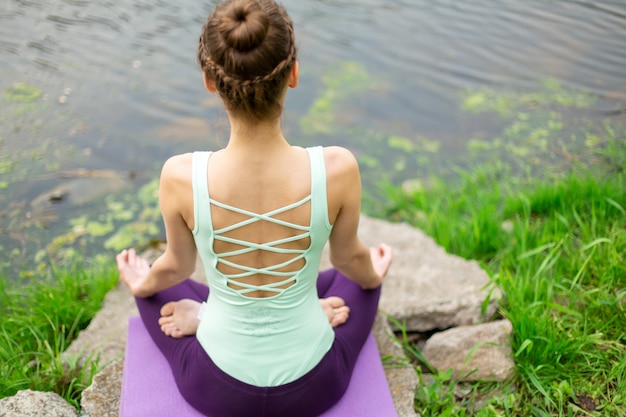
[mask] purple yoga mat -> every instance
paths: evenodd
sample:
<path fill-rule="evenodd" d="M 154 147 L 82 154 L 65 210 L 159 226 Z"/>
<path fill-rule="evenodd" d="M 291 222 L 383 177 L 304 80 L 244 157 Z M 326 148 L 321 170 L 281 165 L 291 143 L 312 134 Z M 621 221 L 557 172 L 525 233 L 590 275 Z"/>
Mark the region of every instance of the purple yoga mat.
<path fill-rule="evenodd" d="M 175 387 L 173 378 L 166 360 L 151 339 L 139 317 L 130 317 L 129 323 L 120 406 L 120 417 L 207 417 L 197 411 L 186 402 Z M 342 399 L 331 409 L 319 417 L 397 417 L 380 358 L 373 336 L 370 335 L 359 356 L 348 390 Z"/>

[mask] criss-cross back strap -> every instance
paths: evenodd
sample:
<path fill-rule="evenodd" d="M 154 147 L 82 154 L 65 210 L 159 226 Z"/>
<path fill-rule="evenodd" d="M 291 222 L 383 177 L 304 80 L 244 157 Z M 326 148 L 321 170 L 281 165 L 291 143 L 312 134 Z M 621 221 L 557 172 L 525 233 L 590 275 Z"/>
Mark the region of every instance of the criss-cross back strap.
<path fill-rule="evenodd" d="M 274 218 L 273 216 L 295 209 L 311 200 L 311 194 L 299 201 L 265 213 L 257 213 L 231 206 L 209 198 L 211 204 L 227 210 L 248 216 L 249 218 L 229 226 L 214 231 L 214 240 L 235 244 L 244 248 L 217 254 L 217 262 L 242 271 L 234 274 L 223 274 L 228 282 L 242 288 L 234 290 L 242 294 L 258 291 L 264 291 L 282 293 L 286 288 L 277 288 L 295 281 L 298 271 L 287 272 L 279 270 L 304 258 L 308 249 L 290 249 L 276 247 L 280 245 L 310 237 L 310 225 L 305 226 Z M 297 235 L 263 243 L 256 243 L 224 236 L 224 234 L 258 221 L 266 221 L 304 232 Z M 224 258 L 247 253 L 260 250 L 276 253 L 287 254 L 296 255 L 285 262 L 261 268 L 255 268 L 230 261 Z M 262 285 L 253 285 L 238 280 L 250 276 L 260 274 L 288 278 L 280 281 Z"/>

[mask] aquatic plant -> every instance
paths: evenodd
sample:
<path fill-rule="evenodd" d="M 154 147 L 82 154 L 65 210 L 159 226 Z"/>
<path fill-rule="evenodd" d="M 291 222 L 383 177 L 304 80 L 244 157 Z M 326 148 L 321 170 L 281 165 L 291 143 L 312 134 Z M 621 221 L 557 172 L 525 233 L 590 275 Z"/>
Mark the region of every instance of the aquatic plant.
<path fill-rule="evenodd" d="M 144 185 L 137 191 L 115 194 L 105 197 L 103 202 L 106 209 L 101 211 L 95 210 L 86 212 L 79 217 L 70 220 L 71 230 L 56 237 L 47 245 L 46 253 L 55 258 L 63 257 L 72 252 L 78 247 L 93 247 L 103 244 L 105 249 L 116 251 L 133 246 L 140 246 L 145 245 L 158 236 L 161 231 L 159 226 L 161 219 L 157 196 L 158 186 L 158 180 L 155 179 Z"/>
<path fill-rule="evenodd" d="M 374 80 L 363 64 L 356 61 L 338 61 L 326 71 L 322 78 L 322 87 L 315 100 L 311 106 L 307 115 L 300 119 L 300 126 L 303 133 L 307 135 L 318 134 L 328 134 L 336 132 L 337 126 L 336 119 L 340 111 L 338 106 L 342 101 L 364 92 L 371 91 L 375 84 Z"/>
<path fill-rule="evenodd" d="M 527 92 L 499 91 L 491 89 L 467 89 L 461 92 L 460 106 L 465 112 L 462 120 L 470 131 L 478 115 L 483 123 L 490 123 L 496 132 L 492 137 L 470 137 L 467 141 L 468 161 L 504 160 L 518 171 L 529 170 L 545 175 L 549 173 L 559 175 L 578 163 L 586 164 L 591 159 L 598 157 L 593 150 L 605 148 L 606 143 L 615 143 L 621 139 L 618 135 L 624 135 L 624 121 L 617 117 L 618 113 L 595 107 L 598 100 L 596 96 L 562 87 L 558 82 L 549 79 L 542 82 L 535 91 Z"/>
<path fill-rule="evenodd" d="M 394 132 L 391 128 L 393 121 L 378 121 L 369 117 L 369 123 L 355 123 L 355 118 L 364 119 L 362 114 L 355 116 L 362 109 L 358 107 L 363 97 L 370 101 L 374 101 L 387 90 L 385 81 L 371 74 L 363 64 L 353 61 L 337 61 L 330 66 L 322 76 L 320 89 L 312 105 L 299 122 L 301 132 L 307 136 L 314 136 L 316 142 L 324 144 L 335 144 L 338 136 L 352 144 L 351 149 L 362 166 L 366 205 L 370 205 L 369 201 L 382 198 L 374 185 L 380 182 L 394 182 L 406 178 L 408 172 L 421 171 L 426 167 L 430 167 L 440 150 L 441 142 L 415 133 L 408 135 L 404 132 Z M 389 128 L 381 129 L 380 124 Z"/>
<path fill-rule="evenodd" d="M 19 82 L 8 88 L 4 93 L 5 98 L 10 101 L 19 102 L 32 102 L 38 99 L 42 96 L 42 92 L 36 87 L 32 85 L 25 83 Z"/>

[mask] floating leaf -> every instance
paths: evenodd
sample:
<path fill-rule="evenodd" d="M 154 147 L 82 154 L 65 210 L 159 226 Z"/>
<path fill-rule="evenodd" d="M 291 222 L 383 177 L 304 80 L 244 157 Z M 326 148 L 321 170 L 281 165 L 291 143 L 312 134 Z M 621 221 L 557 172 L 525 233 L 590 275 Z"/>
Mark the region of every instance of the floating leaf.
<path fill-rule="evenodd" d="M 485 151 L 489 150 L 493 147 L 492 146 L 490 142 L 479 139 L 470 139 L 467 143 L 467 149 L 470 151 L 475 151 L 473 152 L 481 151 Z"/>
<path fill-rule="evenodd" d="M 358 162 L 363 166 L 370 168 L 375 168 L 379 166 L 379 163 L 377 159 L 371 156 L 367 155 L 362 155 L 358 157 Z"/>
<path fill-rule="evenodd" d="M 419 138 L 419 143 L 422 149 L 428 152 L 432 153 L 436 153 L 439 151 L 441 143 L 437 141 L 429 140 L 425 138 Z"/>
<path fill-rule="evenodd" d="M 0 174 L 5 174 L 10 173 L 14 170 L 17 165 L 18 164 L 14 161 L 0 161 Z"/>
<path fill-rule="evenodd" d="M 413 152 L 415 148 L 414 144 L 408 139 L 404 137 L 394 136 L 390 136 L 387 140 L 388 146 L 393 149 L 398 149 L 408 153 Z"/>
<path fill-rule="evenodd" d="M 591 134 L 587 134 L 586 136 L 585 145 L 589 148 L 593 148 L 600 144 L 602 140 L 597 135 Z"/>
<path fill-rule="evenodd" d="M 143 186 L 140 190 L 138 194 L 139 200 L 142 204 L 147 205 L 158 205 L 157 200 L 158 202 L 158 193 L 159 183 L 158 179 L 155 179 Z"/>
<path fill-rule="evenodd" d="M 123 203 L 115 201 L 111 201 L 113 202 L 108 202 L 107 207 L 111 215 L 114 220 L 123 221 L 130 221 L 136 215 L 132 209 L 128 209 Z"/>
<path fill-rule="evenodd" d="M 104 244 L 105 248 L 116 250 L 121 250 L 146 241 L 148 237 L 153 237 L 159 233 L 159 229 L 153 222 L 135 222 L 123 226 L 112 236 Z"/>
<path fill-rule="evenodd" d="M 416 163 L 419 165 L 423 166 L 427 166 L 430 165 L 431 161 L 428 156 L 424 155 L 419 155 L 416 159 Z"/>
<path fill-rule="evenodd" d="M 84 232 L 84 229 L 80 228 L 74 228 L 73 230 L 63 235 L 55 237 L 52 241 L 47 247 L 48 253 L 55 253 L 65 246 L 73 245 Z"/>
<path fill-rule="evenodd" d="M 487 101 L 487 97 L 485 91 L 467 90 L 461 106 L 462 110 L 467 110 L 477 112 L 481 111 L 484 105 Z"/>
<path fill-rule="evenodd" d="M 41 90 L 34 86 L 24 83 L 15 83 L 14 85 L 6 90 L 4 95 L 7 100 L 17 102 L 31 102 L 36 100 L 40 98 L 42 94 Z"/>
<path fill-rule="evenodd" d="M 403 159 L 401 159 L 394 164 L 394 170 L 397 172 L 401 172 L 405 170 L 406 168 L 406 161 Z"/>
<path fill-rule="evenodd" d="M 94 221 L 86 223 L 85 227 L 86 233 L 94 237 L 99 237 L 104 236 L 109 233 L 114 229 L 113 224 L 109 222 L 106 223 Z"/>
<path fill-rule="evenodd" d="M 506 149 L 512 154 L 520 157 L 524 157 L 529 155 L 530 154 L 530 150 L 528 147 L 524 146 L 518 146 L 511 143 L 507 145 Z"/>

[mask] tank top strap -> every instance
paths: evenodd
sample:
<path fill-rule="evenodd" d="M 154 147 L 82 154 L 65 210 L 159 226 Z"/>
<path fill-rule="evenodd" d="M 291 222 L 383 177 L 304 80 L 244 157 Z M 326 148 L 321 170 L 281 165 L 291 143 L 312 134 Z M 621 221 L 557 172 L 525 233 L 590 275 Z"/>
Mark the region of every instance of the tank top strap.
<path fill-rule="evenodd" d="M 327 228 L 331 227 L 328 217 L 327 192 L 326 188 L 327 184 L 323 146 L 311 147 L 307 149 L 309 155 L 311 170 L 311 216 L 312 222 L 319 220 L 323 220 L 324 224 Z M 311 225 L 312 231 L 316 229 L 315 225 L 313 222 Z M 322 227 L 321 223 L 318 227 Z"/>
<path fill-rule="evenodd" d="M 200 224 L 202 220 L 201 213 L 210 213 L 207 208 L 210 210 L 209 204 L 208 177 L 208 162 L 212 152 L 194 152 L 192 155 L 192 186 L 194 206 L 194 226 L 193 235 L 197 234 L 200 228 Z"/>

